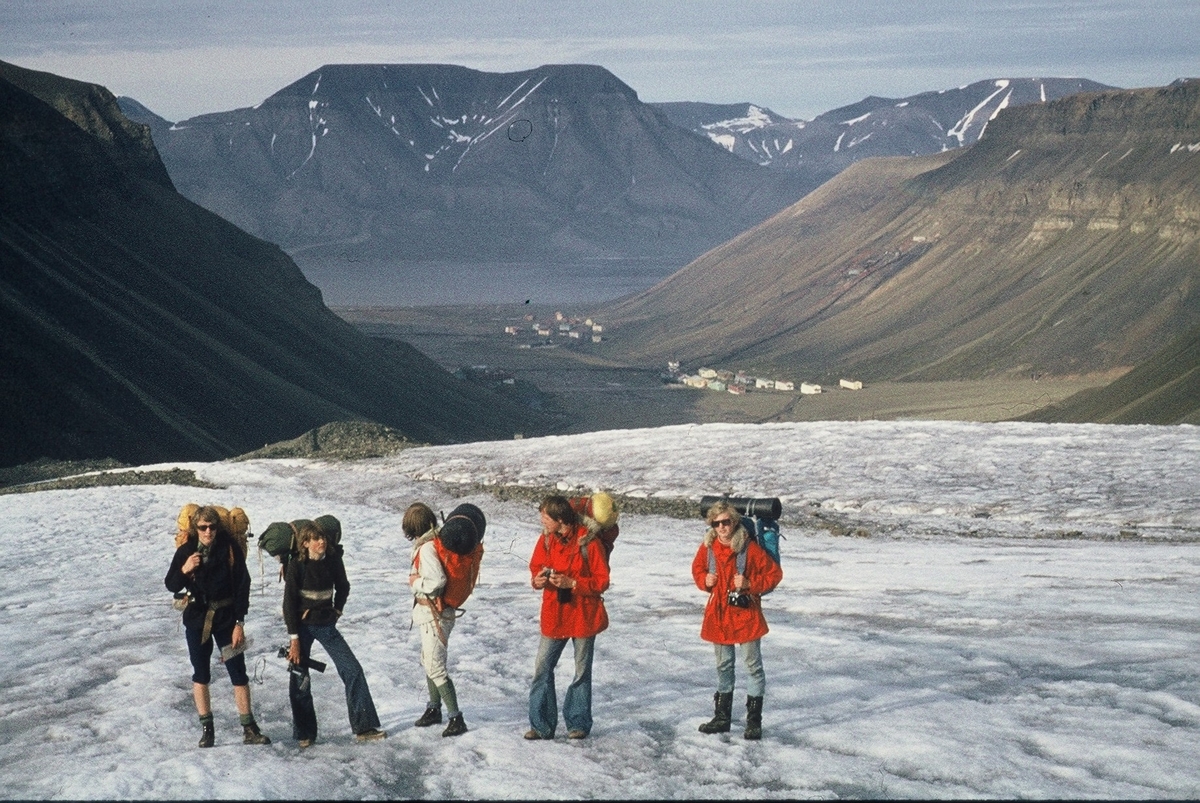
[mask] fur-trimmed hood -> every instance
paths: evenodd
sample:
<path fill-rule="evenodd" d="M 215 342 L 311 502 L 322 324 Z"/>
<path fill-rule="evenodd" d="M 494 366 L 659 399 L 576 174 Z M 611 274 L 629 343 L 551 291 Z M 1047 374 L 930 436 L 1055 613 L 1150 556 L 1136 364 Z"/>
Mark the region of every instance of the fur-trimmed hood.
<path fill-rule="evenodd" d="M 731 548 L 735 554 L 744 550 L 750 537 L 747 531 L 740 520 L 734 530 L 731 539 Z M 717 536 L 715 529 L 710 527 L 706 533 L 704 539 L 704 547 L 711 547 Z"/>

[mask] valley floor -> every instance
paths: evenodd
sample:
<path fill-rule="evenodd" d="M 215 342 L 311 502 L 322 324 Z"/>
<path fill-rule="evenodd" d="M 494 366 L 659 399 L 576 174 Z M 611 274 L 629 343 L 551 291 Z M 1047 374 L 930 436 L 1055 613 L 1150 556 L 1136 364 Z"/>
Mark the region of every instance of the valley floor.
<path fill-rule="evenodd" d="M 520 347 L 531 342 L 531 337 L 505 334 L 506 326 L 530 327 L 526 315 L 540 321 L 553 321 L 556 308 L 511 305 L 386 308 L 341 307 L 333 311 L 369 335 L 406 341 L 449 370 L 481 364 L 503 371 L 541 393 L 545 406 L 562 414 L 564 433 L 688 423 L 753 423 L 834 420 L 952 420 L 990 422 L 1013 419 L 1087 389 L 1108 384 L 1115 376 L 1026 379 L 992 379 L 937 382 L 879 382 L 855 391 L 826 386 L 820 395 L 805 395 L 797 391 L 753 391 L 743 396 L 664 384 L 660 376 L 667 366 L 649 368 L 620 365 L 598 357 L 590 342 L 550 336 L 550 346 Z M 562 306 L 561 311 L 569 316 L 577 312 Z M 795 377 L 796 388 L 804 378 Z"/>

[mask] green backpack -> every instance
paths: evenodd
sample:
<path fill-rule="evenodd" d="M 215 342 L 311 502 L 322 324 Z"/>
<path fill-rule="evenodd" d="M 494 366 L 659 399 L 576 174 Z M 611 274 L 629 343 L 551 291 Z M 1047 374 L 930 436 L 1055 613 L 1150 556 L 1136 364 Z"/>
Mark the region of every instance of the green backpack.
<path fill-rule="evenodd" d="M 290 560 L 299 553 L 298 533 L 303 526 L 310 523 L 316 524 L 325 534 L 331 547 L 340 547 L 341 525 L 339 520 L 331 515 L 322 515 L 313 520 L 300 519 L 289 522 L 273 522 L 266 527 L 258 538 L 258 548 L 279 560 L 282 571 Z"/>

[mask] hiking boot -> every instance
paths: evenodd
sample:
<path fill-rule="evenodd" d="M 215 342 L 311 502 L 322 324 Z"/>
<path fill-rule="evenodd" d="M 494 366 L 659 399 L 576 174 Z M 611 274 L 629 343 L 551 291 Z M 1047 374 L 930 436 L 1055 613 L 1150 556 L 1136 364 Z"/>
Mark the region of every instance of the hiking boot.
<path fill-rule="evenodd" d="M 715 711 L 713 719 L 699 726 L 699 731 L 708 734 L 729 732 L 731 728 L 732 704 L 733 692 L 726 693 L 718 692 L 714 694 Z"/>
<path fill-rule="evenodd" d="M 256 723 L 251 723 L 243 726 L 244 733 L 243 740 L 244 744 L 263 745 L 272 743 L 270 738 L 261 733 Z"/>
<path fill-rule="evenodd" d="M 373 741 L 387 738 L 387 732 L 374 728 L 355 735 L 357 741 L 362 742 Z"/>
<path fill-rule="evenodd" d="M 426 727 L 442 723 L 443 720 L 441 706 L 427 706 L 423 714 L 414 724 L 415 727 Z"/>
<path fill-rule="evenodd" d="M 584 739 L 589 735 L 584 731 L 579 729 L 569 730 L 567 735 L 569 739 Z"/>
<path fill-rule="evenodd" d="M 524 735 L 524 739 L 529 740 L 549 740 L 553 738 L 552 736 L 545 736 L 534 729 L 529 729 Z"/>
<path fill-rule="evenodd" d="M 198 747 L 203 748 L 210 748 L 214 746 L 215 738 L 214 725 L 210 722 L 202 723 L 202 736 L 198 743 Z"/>
<path fill-rule="evenodd" d="M 744 734 L 745 740 L 757 740 L 761 739 L 762 733 L 762 714 L 763 696 L 748 696 L 746 704 L 747 708 L 746 724 Z"/>
<path fill-rule="evenodd" d="M 457 736 L 467 732 L 467 728 L 464 721 L 463 715 L 460 713 L 450 717 L 446 728 L 442 732 L 443 737 Z"/>

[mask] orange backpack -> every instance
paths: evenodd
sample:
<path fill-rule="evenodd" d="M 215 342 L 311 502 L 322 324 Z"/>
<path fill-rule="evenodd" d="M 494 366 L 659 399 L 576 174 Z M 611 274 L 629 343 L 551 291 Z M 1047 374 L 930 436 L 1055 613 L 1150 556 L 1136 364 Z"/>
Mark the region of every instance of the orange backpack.
<path fill-rule="evenodd" d="M 229 509 L 219 506 L 214 506 L 226 530 L 231 534 L 238 545 L 244 559 L 248 553 L 248 535 L 250 527 L 248 516 L 242 508 L 236 507 Z M 192 517 L 201 506 L 194 503 L 188 503 L 182 507 L 177 517 L 177 532 L 175 538 L 175 545 L 176 549 L 184 544 L 189 535 Z"/>

